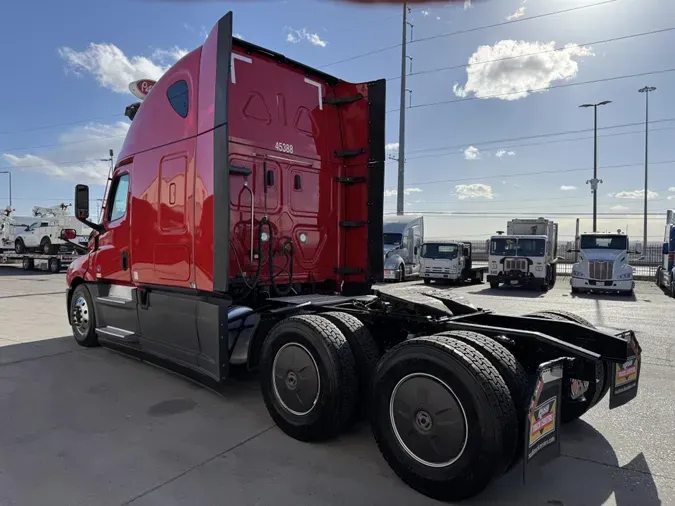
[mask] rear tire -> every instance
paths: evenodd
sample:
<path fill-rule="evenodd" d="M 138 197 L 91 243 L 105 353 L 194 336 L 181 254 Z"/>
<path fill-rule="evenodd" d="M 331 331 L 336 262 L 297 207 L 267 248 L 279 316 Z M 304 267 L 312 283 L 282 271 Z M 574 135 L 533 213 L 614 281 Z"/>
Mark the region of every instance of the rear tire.
<path fill-rule="evenodd" d="M 28 257 L 23 257 L 22 262 L 22 266 L 23 270 L 28 271 L 33 269 L 34 267 L 34 260 Z"/>
<path fill-rule="evenodd" d="M 334 324 L 318 315 L 297 315 L 285 319 L 273 326 L 263 343 L 260 364 L 260 377 L 263 399 L 270 415 L 279 428 L 289 436 L 301 441 L 317 441 L 331 438 L 343 430 L 353 415 L 356 406 L 358 391 L 358 381 L 354 357 L 345 337 Z"/>
<path fill-rule="evenodd" d="M 335 325 L 346 338 L 354 358 L 358 382 L 358 406 L 354 413 L 352 421 L 361 418 L 367 418 L 370 406 L 368 395 L 371 379 L 380 358 L 380 351 L 378 346 L 370 332 L 360 320 L 354 316 L 343 312 L 327 312 L 320 315 Z"/>
<path fill-rule="evenodd" d="M 17 238 L 15 242 L 15 252 L 18 254 L 23 254 L 27 251 L 26 250 L 25 244 L 22 238 Z"/>
<path fill-rule="evenodd" d="M 612 369 L 611 363 L 604 361 L 596 361 L 596 382 L 590 382 L 587 390 L 584 394 L 584 400 L 572 400 L 565 390 L 566 385 L 563 382 L 563 392 L 561 418 L 562 423 L 568 423 L 579 418 L 603 399 L 609 390 L 611 381 L 610 376 Z M 557 310 L 553 311 L 543 311 L 525 315 L 561 321 L 572 321 L 593 329 L 597 328 L 587 320 L 582 317 L 566 311 Z"/>
<path fill-rule="evenodd" d="M 70 306 L 70 321 L 74 337 L 76 341 L 80 346 L 87 347 L 94 347 L 99 345 L 98 337 L 96 333 L 96 320 L 95 309 L 90 292 L 85 284 L 80 284 L 75 288 L 71 297 Z"/>
<path fill-rule="evenodd" d="M 490 288 L 493 289 L 498 289 L 499 287 L 499 282 L 491 281 L 490 284 Z"/>
<path fill-rule="evenodd" d="M 430 285 L 431 281 L 430 279 L 425 278 L 423 281 L 425 285 Z"/>
<path fill-rule="evenodd" d="M 458 501 L 472 496 L 482 491 L 503 467 L 506 440 L 516 441 L 516 414 L 509 390 L 504 380 L 488 359 L 466 343 L 444 336 L 432 336 L 409 339 L 392 348 L 381 360 L 373 377 L 371 427 L 378 446 L 384 458 L 399 477 L 412 488 L 429 497 L 444 501 Z"/>
<path fill-rule="evenodd" d="M 504 472 L 513 466 L 522 456 L 522 450 L 524 446 L 525 420 L 524 414 L 528 405 L 530 393 L 529 377 L 523 366 L 519 363 L 515 356 L 504 346 L 496 341 L 482 334 L 469 331 L 449 331 L 436 334 L 453 338 L 468 344 L 484 355 L 497 370 L 506 383 L 514 403 L 517 419 L 517 440 L 509 440 L 505 441 L 504 453 L 505 461 L 503 470 Z"/>

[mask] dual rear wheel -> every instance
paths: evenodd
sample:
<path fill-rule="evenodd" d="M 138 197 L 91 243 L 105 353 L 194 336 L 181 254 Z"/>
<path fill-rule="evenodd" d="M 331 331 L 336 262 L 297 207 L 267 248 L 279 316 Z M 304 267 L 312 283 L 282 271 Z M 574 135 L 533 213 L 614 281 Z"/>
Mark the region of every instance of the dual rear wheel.
<path fill-rule="evenodd" d="M 303 441 L 316 441 L 336 436 L 357 419 L 368 416 L 377 445 L 388 464 L 403 481 L 425 495 L 442 500 L 459 500 L 476 494 L 516 462 L 522 450 L 521 428 L 518 415 L 524 408 L 528 385 L 527 376 L 512 354 L 499 343 L 472 332 L 452 332 L 406 340 L 394 347 L 380 360 L 377 345 L 368 331 L 358 319 L 343 312 L 289 317 L 274 325 L 263 343 L 260 374 L 263 397 L 270 414 L 279 427 L 290 436 Z"/>

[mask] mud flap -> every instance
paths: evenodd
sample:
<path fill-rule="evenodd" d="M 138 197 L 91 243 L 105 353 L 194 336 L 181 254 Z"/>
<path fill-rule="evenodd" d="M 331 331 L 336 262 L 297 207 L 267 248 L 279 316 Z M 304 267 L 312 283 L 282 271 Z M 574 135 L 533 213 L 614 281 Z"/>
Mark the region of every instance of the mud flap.
<path fill-rule="evenodd" d="M 612 409 L 623 405 L 630 401 L 637 396 L 641 365 L 641 348 L 635 337 L 634 331 L 626 332 L 628 352 L 627 351 L 628 360 L 621 364 L 614 363 L 611 369 L 612 373 L 610 395 L 609 408 Z"/>
<path fill-rule="evenodd" d="M 559 436 L 560 414 L 562 399 L 562 390 L 563 368 L 567 358 L 560 358 L 555 360 L 543 363 L 537 369 L 536 381 L 531 401 L 526 412 L 526 416 L 523 467 L 523 481 L 525 483 L 528 465 L 536 460 L 539 466 L 556 458 L 560 455 L 560 440 Z"/>

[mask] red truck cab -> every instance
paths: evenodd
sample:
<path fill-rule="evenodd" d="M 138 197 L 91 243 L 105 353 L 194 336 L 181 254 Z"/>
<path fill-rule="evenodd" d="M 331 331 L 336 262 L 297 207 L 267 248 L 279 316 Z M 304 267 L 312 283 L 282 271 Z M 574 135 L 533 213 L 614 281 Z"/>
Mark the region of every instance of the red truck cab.
<path fill-rule="evenodd" d="M 140 104 L 132 105 L 132 122 L 112 175 L 101 224 L 88 221 L 88 187 L 79 184 L 76 189 L 76 216 L 97 231 L 88 252 L 68 268 L 68 310 L 71 321 L 82 321 L 83 304 L 96 320 L 81 336 L 165 357 L 220 380 L 224 354 L 231 355 L 232 349 L 219 349 L 220 330 L 236 303 L 254 311 L 258 301 L 271 297 L 316 292 L 365 294 L 381 275 L 384 166 L 385 80 L 354 85 L 232 36 L 232 16 L 229 12 L 215 25 L 203 45 L 187 54 L 163 75 Z"/>

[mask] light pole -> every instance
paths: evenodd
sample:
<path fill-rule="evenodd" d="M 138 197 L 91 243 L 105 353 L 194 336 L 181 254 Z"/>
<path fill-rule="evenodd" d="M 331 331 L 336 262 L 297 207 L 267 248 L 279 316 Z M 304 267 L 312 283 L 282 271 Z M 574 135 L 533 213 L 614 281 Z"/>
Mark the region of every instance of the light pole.
<path fill-rule="evenodd" d="M 594 162 L 593 179 L 587 181 L 587 185 L 589 182 L 591 185 L 593 196 L 593 232 L 597 232 L 597 185 L 603 181 L 597 179 L 597 107 L 611 103 L 611 101 L 607 100 L 593 104 L 583 104 L 578 107 L 584 108 L 593 107 L 594 109 Z"/>
<path fill-rule="evenodd" d="M 644 188 L 644 213 L 643 236 L 643 241 L 642 250 L 646 251 L 647 240 L 648 216 L 648 141 L 648 101 L 649 93 L 655 91 L 656 87 L 645 86 L 637 91 L 645 94 L 646 99 L 645 106 L 645 149 Z"/>
<path fill-rule="evenodd" d="M 12 187 L 11 172 L 9 171 L 0 171 L 0 174 L 7 174 L 9 178 L 9 206 L 11 209 L 12 205 Z"/>

